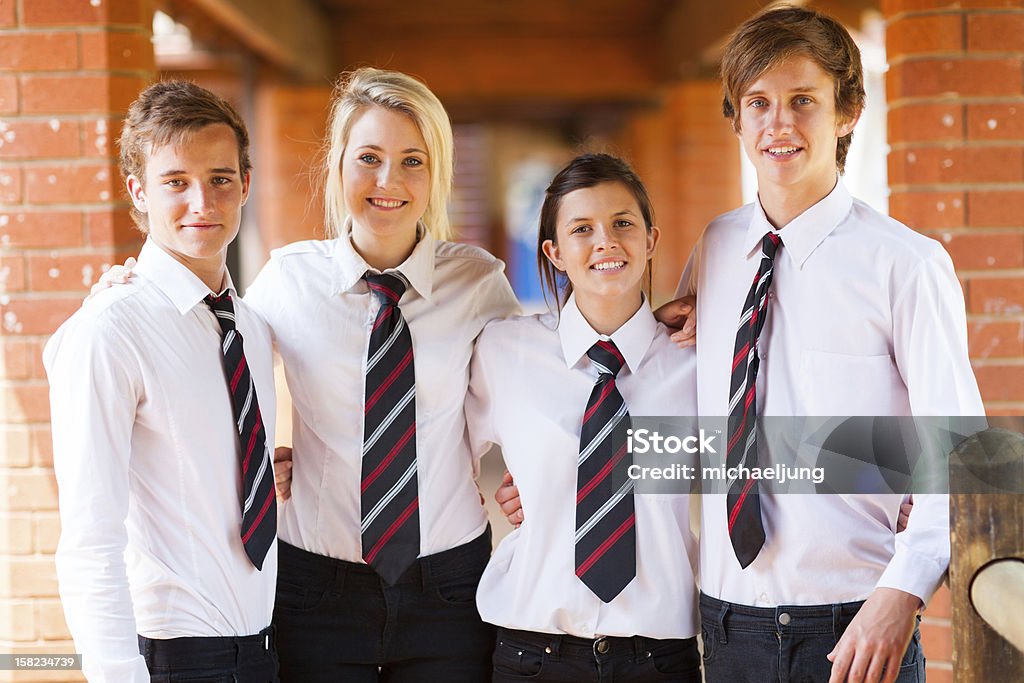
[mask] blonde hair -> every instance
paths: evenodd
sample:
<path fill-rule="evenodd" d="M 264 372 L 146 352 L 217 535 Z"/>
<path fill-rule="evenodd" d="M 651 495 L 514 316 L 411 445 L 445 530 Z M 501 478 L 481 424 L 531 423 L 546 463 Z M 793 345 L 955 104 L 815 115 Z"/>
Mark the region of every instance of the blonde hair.
<path fill-rule="evenodd" d="M 425 142 L 430 176 L 430 190 L 427 205 L 422 220 L 430 234 L 437 239 L 450 239 L 453 233 L 448 215 L 448 201 L 451 195 L 454 170 L 454 143 L 452 129 L 447 113 L 438 98 L 421 82 L 403 73 L 372 68 L 363 68 L 341 75 L 333 94 L 322 174 L 325 200 L 325 231 L 328 238 L 338 237 L 349 215 L 344 202 L 341 172 L 342 160 L 351 128 L 359 114 L 374 105 L 406 115 L 414 122 Z"/>

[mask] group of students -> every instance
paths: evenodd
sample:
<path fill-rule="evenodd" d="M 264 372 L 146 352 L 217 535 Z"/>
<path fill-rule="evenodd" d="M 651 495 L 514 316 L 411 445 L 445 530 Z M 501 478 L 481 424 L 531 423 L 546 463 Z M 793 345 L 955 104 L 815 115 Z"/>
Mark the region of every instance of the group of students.
<path fill-rule="evenodd" d="M 538 234 L 538 265 L 558 307 L 545 315 L 522 316 L 499 261 L 479 248 L 447 241 L 454 141 L 447 113 L 426 86 L 405 74 L 366 68 L 347 75 L 335 92 L 324 159 L 326 239 L 279 248 L 240 300 L 224 263 L 249 191 L 248 135 L 230 104 L 193 84 L 171 81 L 151 85 L 131 107 L 121 134 L 121 164 L 136 221 L 147 237 L 131 277 L 97 293 L 52 338 L 46 347 L 62 529 L 56 563 L 65 613 L 89 681 L 392 681 L 686 681 L 916 681 L 925 677 L 915 617 L 942 580 L 950 558 L 945 497 L 918 496 L 906 531 L 896 535 L 901 496 L 767 496 L 745 484 L 726 495 L 702 495 L 699 540 L 692 535 L 687 494 L 634 495 L 624 471 L 632 458 L 613 438 L 633 415 L 729 415 L 729 463 L 757 463 L 756 415 L 983 414 L 967 355 L 963 298 L 943 247 L 850 197 L 839 178 L 864 95 L 859 52 L 842 25 L 816 11 L 788 6 L 761 12 L 736 30 L 722 60 L 726 112 L 758 174 L 758 200 L 711 222 L 689 263 L 679 295 L 696 290 L 697 345 L 681 349 L 670 334 L 693 305 L 675 301 L 652 313 L 647 289 L 659 232 L 646 189 L 625 161 L 606 154 L 581 154 L 558 172 L 545 193 Z M 496 495 L 517 527 L 491 555 L 491 534 L 475 481 L 479 457 L 498 443 L 511 475 Z M 276 466 L 285 501 L 274 504 L 274 394 L 272 348 L 281 356 L 293 405 L 293 454 Z"/>

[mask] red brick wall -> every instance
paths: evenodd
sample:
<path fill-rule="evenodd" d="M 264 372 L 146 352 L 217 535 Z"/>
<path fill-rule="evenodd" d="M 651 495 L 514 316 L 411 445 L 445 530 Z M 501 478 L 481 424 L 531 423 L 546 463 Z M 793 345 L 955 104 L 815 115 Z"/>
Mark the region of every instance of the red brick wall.
<path fill-rule="evenodd" d="M 49 430 L 48 392 L 40 354 L 47 336 L 78 307 L 88 287 L 105 266 L 137 250 L 140 237 L 128 217 L 116 164 L 116 137 L 122 112 L 155 71 L 149 32 L 152 15 L 145 0 L 34 0 L 23 2 L 0 0 L 0 351 L 0 489 L 6 494 L 0 497 L 0 652 L 73 652 L 58 599 L 52 558 L 59 532 Z M 80 674 L 20 673 L 16 680 L 80 680 Z"/>
<path fill-rule="evenodd" d="M 897 218 L 943 242 L 954 260 L 967 300 L 971 356 L 989 414 L 1020 414 L 1024 409 L 1024 3 L 1020 0 L 885 0 L 881 3 L 888 22 L 887 45 L 890 67 L 888 78 L 891 212 Z M 953 680 L 950 596 L 944 589 L 926 613 L 924 635 L 930 682 Z"/>
<path fill-rule="evenodd" d="M 257 204 L 262 242 L 266 252 L 292 242 L 323 237 L 323 200 L 317 189 L 320 144 L 325 134 L 331 93 L 330 86 L 297 86 L 282 84 L 265 84 L 258 89 L 254 115 L 252 143 L 255 165 L 253 194 Z"/>
<path fill-rule="evenodd" d="M 633 116 L 626 126 L 621 142 L 624 152 L 648 187 L 661 231 L 661 242 L 654 263 L 654 297 L 656 305 L 662 303 L 674 293 L 682 270 L 694 245 L 711 219 L 741 205 L 740 153 L 737 141 L 728 123 L 721 115 L 721 83 L 716 79 L 687 81 L 666 87 L 660 108 Z"/>

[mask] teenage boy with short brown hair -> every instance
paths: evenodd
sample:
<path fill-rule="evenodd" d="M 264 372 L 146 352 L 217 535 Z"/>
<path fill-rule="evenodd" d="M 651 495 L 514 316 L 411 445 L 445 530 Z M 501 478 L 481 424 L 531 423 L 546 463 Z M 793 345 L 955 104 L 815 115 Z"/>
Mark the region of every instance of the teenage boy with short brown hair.
<path fill-rule="evenodd" d="M 724 109 L 758 175 L 758 200 L 711 222 L 694 254 L 700 321 L 697 329 L 699 410 L 702 415 L 731 415 L 730 437 L 736 437 L 729 461 L 756 462 L 756 437 L 746 449 L 751 429 L 732 429 L 755 415 L 983 415 L 983 407 L 968 358 L 963 296 L 949 257 L 940 245 L 851 197 L 840 179 L 853 128 L 865 104 L 860 51 L 837 21 L 807 8 L 784 7 L 766 10 L 744 23 L 733 35 L 723 56 Z M 704 495 L 700 557 L 702 627 L 707 681 L 923 681 L 924 668 L 915 618 L 942 580 L 949 562 L 947 497 L 918 495 L 906 532 L 896 535 L 900 495 L 752 495 L 749 487 L 739 486 L 728 495 Z"/>
<path fill-rule="evenodd" d="M 148 236 L 130 283 L 98 292 L 54 334 L 43 353 L 51 388 L 54 466 L 58 482 L 62 532 L 56 556 L 62 603 L 87 678 L 92 682 L 141 683 L 145 681 L 226 680 L 259 683 L 278 680 L 270 626 L 277 572 L 276 511 L 270 455 L 275 409 L 270 336 L 266 325 L 237 298 L 225 264 L 227 247 L 237 234 L 249 187 L 248 136 L 243 122 L 225 100 L 189 82 L 169 81 L 149 86 L 130 107 L 121 136 L 121 165 L 138 227 Z"/>

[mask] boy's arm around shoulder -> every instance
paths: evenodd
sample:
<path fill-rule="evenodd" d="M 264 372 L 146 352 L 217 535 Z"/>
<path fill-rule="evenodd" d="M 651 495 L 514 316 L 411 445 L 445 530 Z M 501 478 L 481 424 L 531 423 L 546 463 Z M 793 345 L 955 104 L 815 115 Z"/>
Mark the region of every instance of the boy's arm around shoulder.
<path fill-rule="evenodd" d="M 148 669 L 138 651 L 137 634 L 123 553 L 127 544 L 125 521 L 128 509 L 131 439 L 137 405 L 141 397 L 141 376 L 133 349 L 126 343 L 123 326 L 104 311 L 85 310 L 72 318 L 51 339 L 43 355 L 50 384 L 51 422 L 62 531 L 56 555 L 57 574 L 66 619 L 78 652 L 82 653 L 84 672 L 90 681 L 148 682 Z"/>

